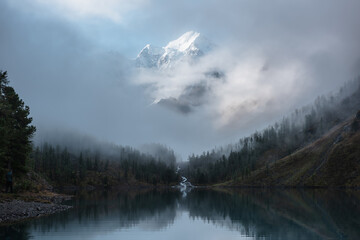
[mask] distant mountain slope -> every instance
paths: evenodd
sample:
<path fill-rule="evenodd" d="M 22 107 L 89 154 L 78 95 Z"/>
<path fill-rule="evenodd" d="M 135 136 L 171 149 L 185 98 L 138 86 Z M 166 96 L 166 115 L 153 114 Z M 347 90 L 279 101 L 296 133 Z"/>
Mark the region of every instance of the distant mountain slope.
<path fill-rule="evenodd" d="M 340 124 L 331 129 L 328 133 L 318 140 L 295 152 L 281 159 L 259 169 L 255 171 L 248 177 L 244 179 L 238 179 L 227 183 L 228 185 L 251 186 L 285 186 L 292 187 L 296 186 L 319 187 L 360 187 L 360 110 L 355 117 Z"/>

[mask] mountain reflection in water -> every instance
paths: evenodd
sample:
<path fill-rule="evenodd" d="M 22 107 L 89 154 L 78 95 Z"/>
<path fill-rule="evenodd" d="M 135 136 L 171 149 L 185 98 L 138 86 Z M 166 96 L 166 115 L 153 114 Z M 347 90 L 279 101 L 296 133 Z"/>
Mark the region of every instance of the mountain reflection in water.
<path fill-rule="evenodd" d="M 85 192 L 79 193 L 75 199 L 68 203 L 73 205 L 74 209 L 46 217 L 40 218 L 9 226 L 0 227 L 0 239 L 61 239 L 65 237 L 69 239 L 102 239 L 120 238 L 124 237 L 136 239 L 157 239 L 161 237 L 169 239 L 186 239 L 186 235 L 181 234 L 175 235 L 176 229 L 183 230 L 189 237 L 194 236 L 198 239 L 206 239 L 210 236 L 224 236 L 230 234 L 227 239 L 286 239 L 360 239 L 360 191 L 322 190 L 287 190 L 243 189 L 233 190 L 225 189 L 219 190 L 193 189 L 184 198 L 181 192 L 176 189 L 161 190 Z"/>

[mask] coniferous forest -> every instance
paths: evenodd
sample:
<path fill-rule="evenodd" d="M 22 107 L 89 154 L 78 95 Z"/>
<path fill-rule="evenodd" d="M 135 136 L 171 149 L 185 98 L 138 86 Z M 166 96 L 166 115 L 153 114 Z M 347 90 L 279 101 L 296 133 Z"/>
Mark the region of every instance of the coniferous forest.
<path fill-rule="evenodd" d="M 168 156 L 166 160 L 154 157 L 153 155 L 142 153 L 138 150 L 129 147 L 113 146 L 111 148 L 113 154 L 109 154 L 102 152 L 89 149 L 74 151 L 69 151 L 66 147 L 54 146 L 48 143 L 45 143 L 35 148 L 32 154 L 32 168 L 35 172 L 39 172 L 52 182 L 59 186 L 69 185 L 110 186 L 120 186 L 137 185 L 140 183 L 145 183 L 155 185 L 162 185 L 177 184 L 179 177 L 175 170 L 176 165 L 175 158 L 173 151 L 163 146 L 163 150 Z"/>

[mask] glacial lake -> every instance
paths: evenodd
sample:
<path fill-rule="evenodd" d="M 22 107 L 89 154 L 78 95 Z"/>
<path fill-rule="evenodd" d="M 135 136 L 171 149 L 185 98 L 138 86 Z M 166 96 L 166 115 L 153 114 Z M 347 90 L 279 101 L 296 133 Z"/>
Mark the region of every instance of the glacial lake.
<path fill-rule="evenodd" d="M 75 206 L 71 210 L 45 217 L 39 218 L 0 228 L 0 239 L 36 239 L 65 240 L 78 239 L 97 240 L 118 239 L 189 240 L 193 239 L 197 240 L 265 239 L 303 240 L 320 239 L 360 239 L 360 191 L 322 190 L 303 190 L 235 189 L 209 190 L 196 188 L 186 192 L 182 192 L 177 189 L 128 191 L 104 191 L 80 192 L 74 199 L 65 203 Z"/>

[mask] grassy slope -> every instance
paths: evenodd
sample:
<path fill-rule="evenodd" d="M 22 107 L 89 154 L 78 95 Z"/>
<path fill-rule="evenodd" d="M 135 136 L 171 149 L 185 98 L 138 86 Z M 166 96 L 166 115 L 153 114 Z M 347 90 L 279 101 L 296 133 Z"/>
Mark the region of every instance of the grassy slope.
<path fill-rule="evenodd" d="M 292 187 L 296 186 L 319 187 L 360 187 L 360 131 L 358 126 L 360 126 L 360 118 L 354 118 L 336 126 L 320 139 L 288 156 L 270 164 L 268 167 L 263 167 L 255 171 L 247 178 L 243 180 L 240 178 L 234 181 L 225 183 L 225 185 L 240 186 L 283 186 Z"/>

